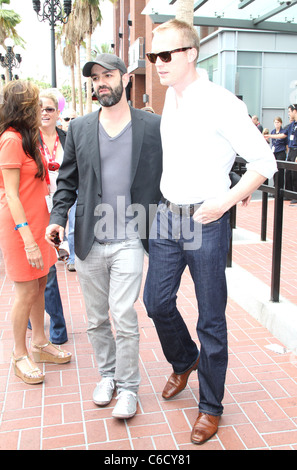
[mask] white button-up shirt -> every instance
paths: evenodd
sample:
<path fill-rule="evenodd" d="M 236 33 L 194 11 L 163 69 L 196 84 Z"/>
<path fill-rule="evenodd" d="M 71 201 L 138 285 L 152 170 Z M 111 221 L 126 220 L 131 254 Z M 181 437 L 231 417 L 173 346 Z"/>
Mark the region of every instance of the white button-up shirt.
<path fill-rule="evenodd" d="M 164 197 L 175 204 L 186 204 L 197 203 L 226 193 L 230 187 L 230 181 L 229 174 L 237 154 L 248 162 L 247 169 L 254 170 L 267 178 L 271 178 L 277 169 L 274 156 L 268 144 L 250 118 L 245 104 L 229 91 L 204 78 L 199 78 L 184 90 L 182 102 L 177 106 L 175 90 L 170 86 L 167 91 L 161 124 L 161 131 L 163 150 L 163 173 L 161 183 L 161 190 Z"/>

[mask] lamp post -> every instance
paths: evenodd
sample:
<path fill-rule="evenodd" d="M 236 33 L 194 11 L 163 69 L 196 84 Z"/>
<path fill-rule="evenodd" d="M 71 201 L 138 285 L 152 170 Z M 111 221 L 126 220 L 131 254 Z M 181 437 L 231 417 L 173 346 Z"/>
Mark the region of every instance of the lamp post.
<path fill-rule="evenodd" d="M 39 21 L 44 21 L 48 20 L 50 25 L 51 31 L 51 54 L 52 76 L 52 87 L 56 88 L 57 85 L 56 80 L 56 68 L 55 45 L 55 27 L 59 21 L 64 24 L 68 23 L 67 22 L 72 8 L 72 0 L 64 0 L 62 8 L 60 0 L 44 0 L 43 8 L 40 14 L 41 4 L 40 0 L 33 0 L 33 8 L 37 15 Z"/>
<path fill-rule="evenodd" d="M 1 66 L 7 68 L 9 73 L 9 81 L 12 81 L 12 69 L 16 67 L 19 67 L 22 60 L 21 54 L 17 53 L 15 54 L 13 50 L 14 43 L 12 39 L 8 38 L 5 42 L 6 48 L 7 46 L 7 51 L 5 55 L 0 54 L 0 60 Z"/>

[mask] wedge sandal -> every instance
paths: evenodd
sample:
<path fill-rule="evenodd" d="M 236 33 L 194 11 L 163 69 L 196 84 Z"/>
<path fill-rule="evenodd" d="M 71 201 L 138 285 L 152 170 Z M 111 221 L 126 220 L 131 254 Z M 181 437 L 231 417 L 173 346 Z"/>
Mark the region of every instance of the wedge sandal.
<path fill-rule="evenodd" d="M 12 358 L 15 375 L 23 380 L 26 384 L 38 384 L 44 382 L 45 375 L 41 371 L 33 362 L 29 356 L 27 355 L 17 358 L 12 353 Z M 25 361 L 28 366 L 30 367 L 25 370 L 22 370 L 21 361 Z"/>
<path fill-rule="evenodd" d="M 49 342 L 45 344 L 40 346 L 32 343 L 31 351 L 35 362 L 48 363 L 62 364 L 70 362 L 72 355 L 70 352 L 63 350 L 59 347 L 53 344 L 49 340 Z M 60 353 L 54 354 L 44 350 L 44 349 L 50 345 Z"/>

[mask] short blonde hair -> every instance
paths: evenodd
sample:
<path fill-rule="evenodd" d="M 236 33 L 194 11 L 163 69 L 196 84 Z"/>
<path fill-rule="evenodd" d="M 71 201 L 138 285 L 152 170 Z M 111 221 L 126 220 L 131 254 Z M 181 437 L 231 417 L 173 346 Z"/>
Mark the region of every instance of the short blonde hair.
<path fill-rule="evenodd" d="M 44 98 L 51 99 L 53 102 L 56 109 L 57 111 L 59 108 L 59 104 L 58 99 L 54 92 L 53 92 L 50 90 L 44 90 L 40 92 L 40 99 Z"/>
<path fill-rule="evenodd" d="M 154 30 L 153 29 L 153 34 L 162 32 L 167 30 L 174 29 L 180 33 L 182 38 L 184 42 L 183 46 L 185 47 L 190 46 L 196 49 L 197 53 L 196 62 L 197 62 L 199 56 L 200 46 L 200 39 L 197 31 L 195 27 L 184 21 L 176 19 L 172 19 L 160 25 Z"/>

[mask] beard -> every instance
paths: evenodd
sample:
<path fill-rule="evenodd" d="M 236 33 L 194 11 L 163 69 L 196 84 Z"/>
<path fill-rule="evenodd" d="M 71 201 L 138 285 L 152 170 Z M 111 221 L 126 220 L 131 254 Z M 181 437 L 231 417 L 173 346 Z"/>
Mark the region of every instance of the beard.
<path fill-rule="evenodd" d="M 120 82 L 118 86 L 117 86 L 113 89 L 110 87 L 105 86 L 103 87 L 99 87 L 97 91 L 96 89 L 95 96 L 96 96 L 99 103 L 104 107 L 111 107 L 115 105 L 121 100 L 123 93 L 124 90 L 123 86 L 122 79 L 120 79 Z M 108 89 L 110 92 L 110 94 L 102 95 L 98 94 L 101 89 Z"/>

